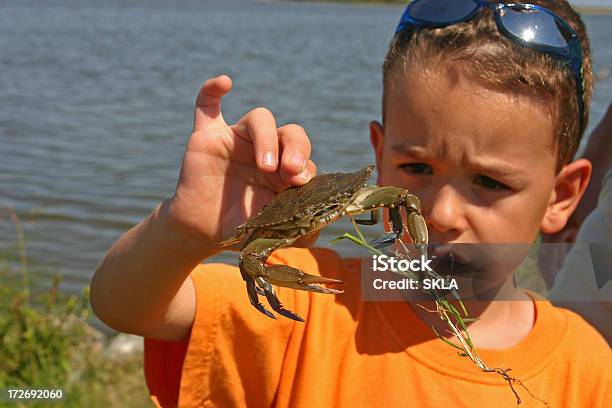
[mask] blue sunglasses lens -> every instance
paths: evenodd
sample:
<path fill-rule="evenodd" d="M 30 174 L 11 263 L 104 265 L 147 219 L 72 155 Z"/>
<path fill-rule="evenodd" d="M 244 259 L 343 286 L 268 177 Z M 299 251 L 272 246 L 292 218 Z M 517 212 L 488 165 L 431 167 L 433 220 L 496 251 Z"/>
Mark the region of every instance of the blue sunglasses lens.
<path fill-rule="evenodd" d="M 571 34 L 567 32 L 563 28 L 551 14 L 535 9 L 504 8 L 500 10 L 499 17 L 504 28 L 512 35 L 527 43 L 542 45 L 557 48 L 564 48 L 568 46 L 568 39 L 564 38 L 563 33 L 571 37 Z"/>
<path fill-rule="evenodd" d="M 409 5 L 409 17 L 422 23 L 447 25 L 452 22 L 463 20 L 476 10 L 479 5 L 473 0 L 457 0 L 453 1 L 443 0 L 417 0 Z"/>

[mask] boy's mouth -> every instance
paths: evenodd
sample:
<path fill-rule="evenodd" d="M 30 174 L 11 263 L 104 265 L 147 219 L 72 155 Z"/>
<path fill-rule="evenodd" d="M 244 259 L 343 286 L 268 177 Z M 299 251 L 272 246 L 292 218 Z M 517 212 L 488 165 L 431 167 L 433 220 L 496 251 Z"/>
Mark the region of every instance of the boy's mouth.
<path fill-rule="evenodd" d="M 429 253 L 432 260 L 431 264 L 433 269 L 439 274 L 444 275 L 451 275 L 476 274 L 483 269 L 482 261 L 478 261 L 479 257 L 475 250 L 471 244 L 430 244 L 429 249 Z"/>
<path fill-rule="evenodd" d="M 527 255 L 530 245 L 526 244 L 493 244 L 471 243 L 459 243 L 447 244 L 430 244 L 428 251 L 432 260 L 430 266 L 440 275 L 465 275 L 466 278 L 470 278 L 495 282 L 513 272 Z"/>
<path fill-rule="evenodd" d="M 437 257 L 433 258 L 431 263 L 432 269 L 442 276 L 451 275 L 455 276 L 457 275 L 472 274 L 475 272 L 474 268 L 470 265 L 466 263 L 458 261 L 451 252 L 450 254 Z"/>

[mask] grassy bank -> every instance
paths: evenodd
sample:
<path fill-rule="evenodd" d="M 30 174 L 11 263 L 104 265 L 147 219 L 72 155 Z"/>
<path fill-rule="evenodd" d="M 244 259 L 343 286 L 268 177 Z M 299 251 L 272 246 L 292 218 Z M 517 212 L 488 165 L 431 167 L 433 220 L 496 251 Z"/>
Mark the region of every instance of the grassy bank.
<path fill-rule="evenodd" d="M 142 370 L 142 355 L 138 354 L 118 362 L 105 352 L 105 338 L 88 324 L 88 319 L 91 315 L 86 289 L 81 296 L 68 295 L 60 291 L 60 280 L 58 276 L 51 278 L 31 271 L 26 258 L 23 237 L 18 228 L 18 241 L 14 248 L 0 255 L 0 356 L 0 389 L 7 388 L 27 389 L 38 388 L 61 388 L 66 398 L 60 405 L 67 407 L 150 407 Z M 15 407 L 47 406 L 50 402 L 41 401 L 9 404 Z M 0 398 L 0 407 L 7 403 L 3 394 Z"/>

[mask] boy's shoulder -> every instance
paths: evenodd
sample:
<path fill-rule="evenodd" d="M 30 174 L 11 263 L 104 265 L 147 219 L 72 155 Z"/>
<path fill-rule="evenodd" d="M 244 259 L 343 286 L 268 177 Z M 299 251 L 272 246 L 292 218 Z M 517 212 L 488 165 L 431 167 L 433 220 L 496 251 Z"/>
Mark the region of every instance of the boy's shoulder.
<path fill-rule="evenodd" d="M 600 342 L 604 345 L 608 345 L 607 344 L 601 335 L 583 318 L 578 314 L 571 310 L 552 305 L 551 306 L 556 312 L 564 315 L 568 322 L 568 328 L 570 331 L 569 336 L 575 335 L 579 334 L 582 342 Z"/>
<path fill-rule="evenodd" d="M 548 368 L 549 375 L 553 375 L 557 381 L 569 381 L 573 378 L 578 379 L 585 389 L 609 388 L 612 377 L 612 351 L 606 341 L 601 334 L 579 315 L 572 311 L 554 305 L 547 300 L 538 300 L 537 311 L 543 316 L 537 316 L 536 319 L 541 318 L 546 320 L 546 328 L 543 334 L 548 337 L 548 341 L 558 343 L 550 345 L 551 356 L 542 355 L 542 359 L 551 359 Z"/>
<path fill-rule="evenodd" d="M 589 361 L 596 365 L 601 365 L 610 366 L 612 355 L 612 350 L 607 343 L 601 334 L 582 317 L 576 313 L 570 310 L 550 304 L 550 308 L 556 313 L 562 316 L 567 323 L 566 333 L 563 340 L 567 348 L 571 350 L 571 358 Z"/>

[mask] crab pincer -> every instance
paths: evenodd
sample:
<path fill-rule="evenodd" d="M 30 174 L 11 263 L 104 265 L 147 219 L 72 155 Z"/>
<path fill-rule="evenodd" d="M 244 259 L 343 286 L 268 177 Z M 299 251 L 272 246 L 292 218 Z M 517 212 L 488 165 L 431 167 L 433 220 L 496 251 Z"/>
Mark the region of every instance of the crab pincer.
<path fill-rule="evenodd" d="M 242 276 L 246 283 L 249 300 L 256 309 L 270 317 L 275 318 L 273 314 L 270 312 L 259 302 L 258 295 L 264 295 L 272 309 L 283 316 L 299 321 L 304 321 L 300 316 L 284 308 L 277 296 L 272 285 L 281 286 L 296 289 L 328 294 L 338 294 L 343 292 L 343 290 L 328 288 L 318 284 L 336 285 L 345 283 L 340 280 L 318 276 L 308 274 L 298 269 L 285 265 L 266 265 L 265 260 L 254 255 L 248 255 L 241 258 L 239 266 Z"/>

